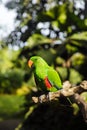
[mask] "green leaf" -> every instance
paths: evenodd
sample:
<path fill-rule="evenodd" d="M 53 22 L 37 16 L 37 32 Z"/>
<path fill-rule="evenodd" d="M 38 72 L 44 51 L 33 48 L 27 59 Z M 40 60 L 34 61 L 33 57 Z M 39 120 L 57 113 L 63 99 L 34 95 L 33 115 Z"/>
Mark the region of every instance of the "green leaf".
<path fill-rule="evenodd" d="M 68 14 L 69 17 L 68 18 L 69 21 L 71 21 L 71 23 L 81 30 L 86 30 L 87 28 L 87 23 L 86 19 L 83 19 L 83 20 L 78 17 L 79 16 L 74 14 L 76 13 L 72 12 L 69 11 Z"/>
<path fill-rule="evenodd" d="M 59 5 L 55 6 L 47 11 L 46 11 L 39 13 L 38 18 L 37 17 L 38 21 L 45 22 L 49 21 L 53 21 L 57 20 L 58 23 L 58 21 L 62 24 L 64 24 L 66 20 L 67 16 L 66 17 L 67 5 L 66 3 L 62 5 Z"/>
<path fill-rule="evenodd" d="M 86 52 L 87 46 L 87 31 L 83 32 L 76 33 L 67 38 L 66 43 L 68 44 L 66 45 L 67 47 L 71 46 L 71 49 L 75 49 L 74 53 L 75 51 L 79 51 L 85 54 L 87 51 Z"/>
<path fill-rule="evenodd" d="M 82 76 L 79 72 L 74 69 L 71 68 L 70 70 L 70 74 L 69 81 L 73 84 L 77 84 L 81 82 L 83 77 Z"/>
<path fill-rule="evenodd" d="M 79 40 L 83 41 L 81 40 L 87 41 L 87 31 L 83 32 L 74 34 L 72 36 L 68 37 L 73 40 L 78 40 L 81 41 Z"/>
<path fill-rule="evenodd" d="M 72 54 L 78 51 L 79 50 L 78 47 L 74 46 L 71 44 L 67 43 L 66 46 L 67 52 L 70 54 Z"/>
<path fill-rule="evenodd" d="M 81 96 L 86 103 L 87 103 L 87 92 L 83 92 L 82 94 L 81 92 Z"/>
<path fill-rule="evenodd" d="M 60 75 L 63 81 L 66 80 L 67 74 L 67 69 L 63 67 L 57 67 L 56 69 Z"/>
<path fill-rule="evenodd" d="M 47 43 L 45 44 L 50 43 L 52 43 L 52 39 L 50 39 L 42 35 L 38 34 L 34 34 L 30 37 L 29 38 L 27 41 L 29 47 L 31 48 L 37 45 L 43 44 Z"/>
<path fill-rule="evenodd" d="M 71 58 L 72 66 L 76 67 L 81 65 L 84 64 L 85 59 L 85 55 L 82 54 L 78 52 L 76 53 L 74 53 Z"/>

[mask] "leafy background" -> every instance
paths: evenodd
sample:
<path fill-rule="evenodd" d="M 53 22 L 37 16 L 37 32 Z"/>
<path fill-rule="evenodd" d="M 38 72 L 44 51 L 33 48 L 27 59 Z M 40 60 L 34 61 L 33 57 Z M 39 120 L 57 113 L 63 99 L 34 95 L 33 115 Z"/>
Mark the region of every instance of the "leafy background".
<path fill-rule="evenodd" d="M 66 0 L 68 1 L 62 0 L 28 0 L 18 0 L 13 1 L 11 0 L 6 3 L 6 7 L 10 10 L 15 9 L 17 13 L 17 17 L 14 21 L 19 23 L 13 32 L 8 36 L 0 41 L 0 119 L 1 121 L 5 119 L 15 118 L 26 119 L 35 107 L 35 105 L 31 99 L 32 95 L 35 94 L 38 90 L 34 82 L 32 71 L 28 67 L 27 63 L 29 58 L 34 55 L 38 55 L 42 57 L 47 61 L 49 65 L 53 66 L 60 75 L 62 82 L 69 80 L 73 84 L 79 84 L 83 80 L 87 80 L 87 12 L 87 1 L 83 0 L 77 1 L 79 0 Z M 18 49 L 14 50 L 16 46 Z M 80 4 L 80 6 L 77 5 Z"/>

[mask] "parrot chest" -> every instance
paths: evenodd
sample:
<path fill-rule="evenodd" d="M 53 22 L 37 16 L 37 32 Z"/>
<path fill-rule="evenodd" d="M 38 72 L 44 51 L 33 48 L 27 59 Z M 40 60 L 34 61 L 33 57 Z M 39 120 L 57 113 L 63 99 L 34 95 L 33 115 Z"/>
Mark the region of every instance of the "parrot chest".
<path fill-rule="evenodd" d="M 41 88 L 42 86 L 42 89 L 46 89 L 44 82 L 44 80 L 47 75 L 47 71 L 45 69 L 44 71 L 40 69 L 41 70 L 36 70 L 34 74 L 34 76 L 37 87 L 39 86 Z"/>

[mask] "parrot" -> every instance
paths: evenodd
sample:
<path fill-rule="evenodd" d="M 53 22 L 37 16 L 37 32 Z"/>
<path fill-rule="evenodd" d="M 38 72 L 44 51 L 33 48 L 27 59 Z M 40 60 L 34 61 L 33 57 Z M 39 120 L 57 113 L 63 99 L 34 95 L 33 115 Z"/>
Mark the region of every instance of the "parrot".
<path fill-rule="evenodd" d="M 62 84 L 59 74 L 58 75 L 57 71 L 47 64 L 47 63 L 42 57 L 38 56 L 34 56 L 30 57 L 30 59 L 28 60 L 28 64 L 29 68 L 33 68 L 34 77 L 37 88 L 38 87 L 42 90 L 44 91 L 55 92 L 59 90 L 60 89 L 62 89 Z"/>

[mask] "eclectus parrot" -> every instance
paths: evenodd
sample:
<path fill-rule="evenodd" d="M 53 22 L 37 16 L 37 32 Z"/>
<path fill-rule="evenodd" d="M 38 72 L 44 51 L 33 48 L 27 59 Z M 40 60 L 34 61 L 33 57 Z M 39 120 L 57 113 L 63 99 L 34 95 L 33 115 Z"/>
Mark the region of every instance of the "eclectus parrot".
<path fill-rule="evenodd" d="M 32 67 L 34 72 L 34 76 L 37 87 L 41 88 L 41 90 L 45 90 L 53 92 L 57 91 L 62 88 L 62 85 L 61 80 L 57 72 L 51 67 L 45 62 L 47 61 L 44 61 L 41 57 L 37 56 L 33 56 L 33 58 L 32 56 L 28 62 L 28 66 L 31 68 Z"/>

